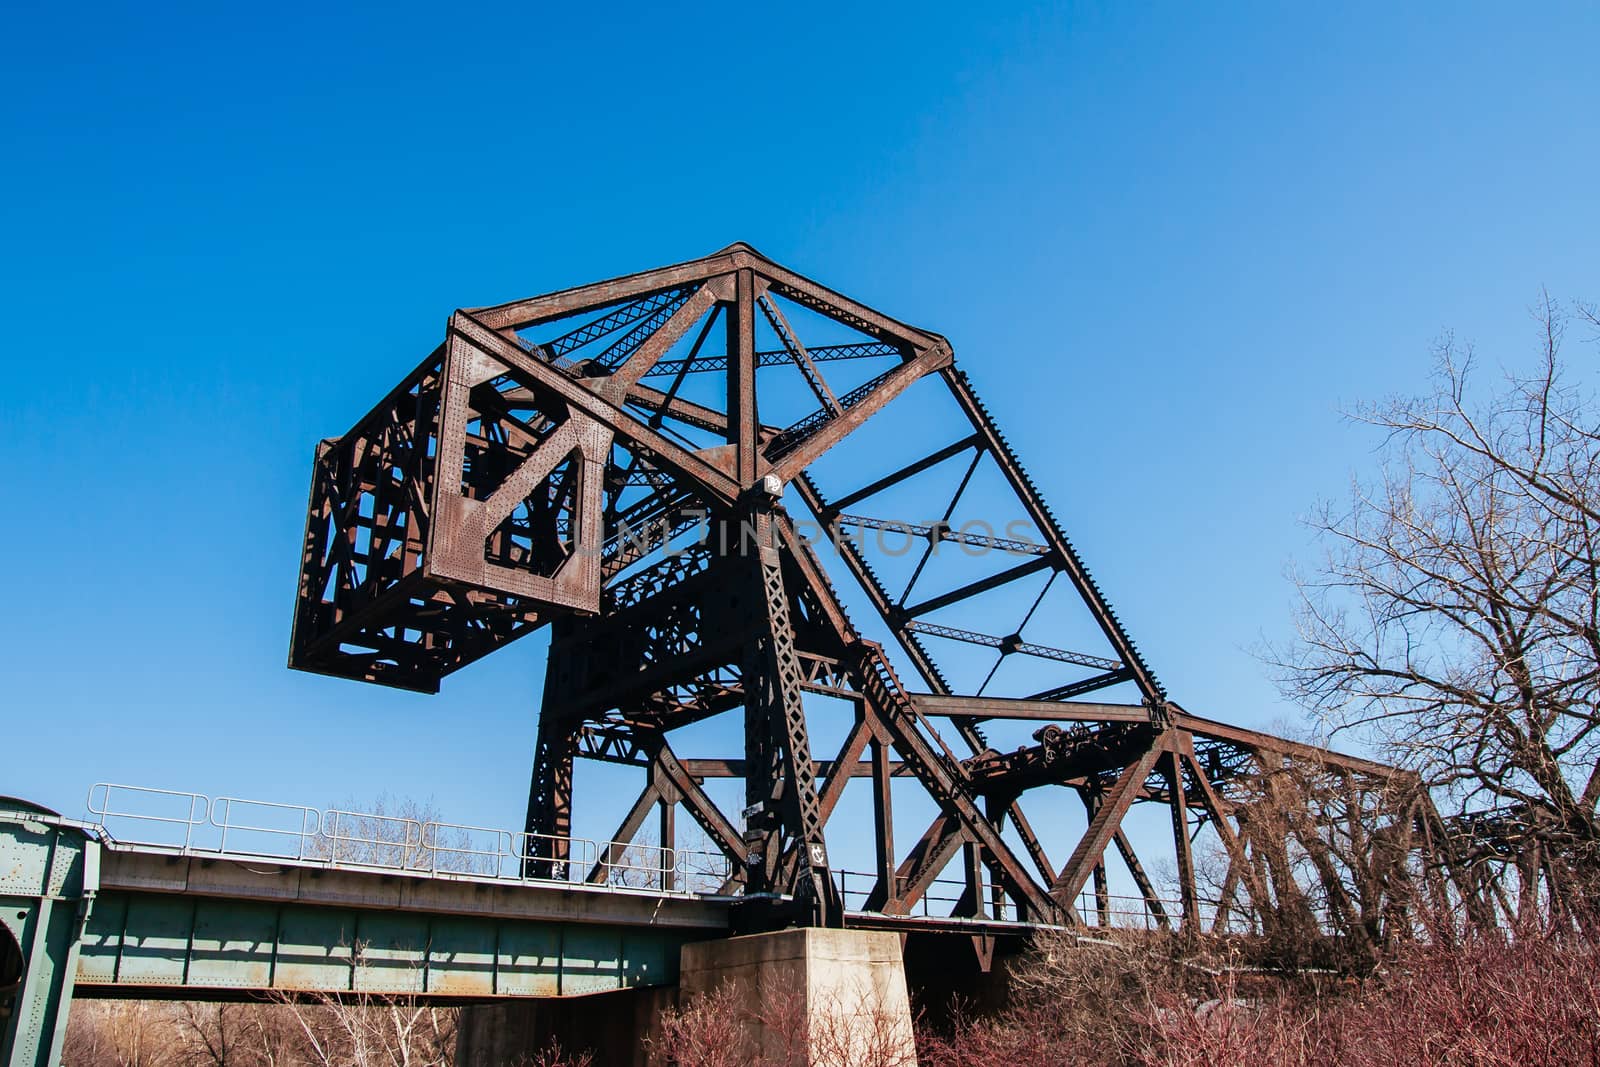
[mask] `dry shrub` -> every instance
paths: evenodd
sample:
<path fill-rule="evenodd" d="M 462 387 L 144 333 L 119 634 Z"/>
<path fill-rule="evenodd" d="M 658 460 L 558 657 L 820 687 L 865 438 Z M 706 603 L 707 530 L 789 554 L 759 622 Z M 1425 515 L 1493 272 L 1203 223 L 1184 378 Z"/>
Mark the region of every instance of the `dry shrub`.
<path fill-rule="evenodd" d="M 661 1034 L 651 1042 L 651 1056 L 675 1067 L 733 1067 L 754 1062 L 758 1054 L 751 1031 L 743 1014 L 736 991 L 730 986 L 723 986 L 711 992 L 695 998 L 681 1008 L 664 1012 L 660 1018 Z"/>
<path fill-rule="evenodd" d="M 812 1012 L 810 1026 L 811 1064 L 829 1067 L 916 1067 L 914 1036 L 908 1015 L 885 1011 L 874 996 L 861 989 L 855 989 L 847 996 L 837 991 L 829 992 Z"/>
<path fill-rule="evenodd" d="M 536 1053 L 518 1058 L 513 1067 L 592 1067 L 593 1057 L 590 1052 L 568 1053 L 557 1043 L 552 1041 L 548 1046 Z"/>
<path fill-rule="evenodd" d="M 1199 979 L 1208 977 L 1174 939 L 1111 933 L 1105 938 L 1087 939 L 1064 933 L 1042 933 L 1031 953 L 1012 963 L 1008 971 L 1009 1005 L 995 1018 L 965 1018 L 958 1009 L 953 1025 L 943 1033 L 925 1029 L 918 1036 L 918 1051 L 923 1067 L 984 1067 L 991 1064 L 1025 1067 L 1067 1064 L 1132 1063 L 1137 1050 L 1148 1044 L 1144 1007 L 1168 995 L 1180 997 L 1201 994 Z"/>
<path fill-rule="evenodd" d="M 1293 995 L 1281 990 L 1254 998 L 1241 997 L 1237 971 L 1226 970 L 1211 980 L 1213 997 L 1203 1000 L 1171 990 L 1157 990 L 1134 1011 L 1139 1031 L 1138 1046 L 1128 1051 L 1125 1062 L 1145 1067 L 1218 1067 L 1247 1064 L 1268 1067 L 1331 1063 L 1323 1010 L 1331 1001 L 1327 996 Z"/>
<path fill-rule="evenodd" d="M 649 1043 L 653 1062 L 679 1067 L 915 1067 L 913 1047 L 902 1018 L 878 1009 L 869 995 L 828 994 L 809 1010 L 803 992 L 782 988 L 763 990 L 757 1006 L 730 983 L 693 999 L 682 1008 L 662 1014 L 660 1036 Z"/>
<path fill-rule="evenodd" d="M 1520 937 L 1492 935 L 1453 945 L 1414 945 L 1401 952 L 1383 983 L 1376 984 L 1337 1015 L 1329 1042 L 1340 1052 L 1340 1062 L 1357 1067 L 1386 1067 L 1390 1064 L 1459 1064 L 1477 1067 L 1533 1067 L 1600 1064 L 1600 944 L 1564 933 L 1536 933 Z"/>
<path fill-rule="evenodd" d="M 1399 1064 L 1445 1067 L 1600 1067 L 1600 945 L 1568 930 L 1401 946 L 1366 983 L 1296 980 L 1186 953 L 1176 941 L 1139 945 L 1075 944 L 1064 938 L 1045 942 L 1017 971 L 1018 984 L 1008 1009 L 994 1019 L 960 1021 L 950 1032 L 918 1034 L 922 1067 L 1035 1067 L 1116 1063 L 1128 1067 L 1306 1067 L 1335 1063 L 1349 1067 L 1389 1067 Z"/>

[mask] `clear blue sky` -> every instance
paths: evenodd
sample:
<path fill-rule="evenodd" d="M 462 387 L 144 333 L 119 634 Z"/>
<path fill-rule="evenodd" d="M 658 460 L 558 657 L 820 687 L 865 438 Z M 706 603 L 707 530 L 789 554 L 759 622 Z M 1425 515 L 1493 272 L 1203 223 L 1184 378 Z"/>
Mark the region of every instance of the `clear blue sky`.
<path fill-rule="evenodd" d="M 0 616 L 1 789 L 79 814 L 88 783 L 108 779 L 317 803 L 390 791 L 427 797 L 462 822 L 517 825 L 526 795 L 543 639 L 523 641 L 422 697 L 287 671 L 284 665 L 311 449 L 342 430 L 435 344 L 453 307 L 483 305 L 700 255 L 738 239 L 895 315 L 946 334 L 1173 696 L 1194 711 L 1257 726 L 1292 717 L 1247 648 L 1288 628 L 1287 562 L 1314 554 L 1298 517 L 1370 463 L 1371 439 L 1340 421 L 1340 405 L 1421 384 L 1432 339 L 1449 326 L 1496 359 L 1528 351 L 1536 294 L 1600 298 L 1596 269 L 1600 12 L 1576 5 L 1066 5 L 996 14 L 993 5 L 926 3 L 873 11 L 861 7 L 563 6 L 380 5 L 347 14 L 292 6 L 32 5 L 10 11 L 0 61 L 0 233 L 6 379 L 0 402 L 8 481 L 0 542 L 10 609 Z"/>

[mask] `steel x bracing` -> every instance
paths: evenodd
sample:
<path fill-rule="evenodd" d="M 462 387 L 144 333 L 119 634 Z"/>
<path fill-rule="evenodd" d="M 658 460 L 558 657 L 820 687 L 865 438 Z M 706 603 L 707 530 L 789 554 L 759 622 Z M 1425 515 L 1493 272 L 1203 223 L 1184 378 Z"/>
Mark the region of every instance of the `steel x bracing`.
<path fill-rule="evenodd" d="M 948 864 L 960 867 L 950 922 L 1091 923 L 1111 922 L 1111 877 L 1128 880 L 1151 923 L 1271 931 L 1305 916 L 1350 939 L 1380 938 L 1416 893 L 1486 894 L 1451 858 L 1458 831 L 1432 815 L 1414 780 L 1382 766 L 1189 715 L 1169 697 L 941 336 L 886 316 L 737 244 L 702 259 L 452 316 L 444 343 L 349 431 L 317 448 L 289 662 L 298 669 L 433 692 L 444 676 L 549 623 L 551 642 L 528 801 L 529 871 L 567 873 L 579 759 L 639 767 L 646 782 L 619 835 L 639 833 L 653 809 L 668 839 L 680 806 L 735 867 L 725 887 L 763 905 L 767 922 L 888 923 L 923 908 Z M 843 799 L 863 788 L 871 792 L 871 888 L 852 893 L 829 822 Z M 1128 812 L 1147 803 L 1167 808 L 1175 885 L 1164 897 L 1126 829 Z M 1361 868 L 1371 839 L 1404 858 L 1358 886 L 1368 898 L 1309 901 L 1301 885 Z M 678 755 L 668 740 L 679 727 L 739 714 L 744 751 Z M 920 789 L 938 816 L 917 837 L 895 833 L 893 790 Z M 712 797 L 718 777 L 744 778 L 745 808 L 731 816 Z M 1210 846 L 1226 870 L 1217 887 L 1197 885 L 1195 851 Z M 818 730 L 841 736 L 834 760 L 812 758 Z M 889 646 L 864 638 L 851 606 Z M 924 689 L 903 686 L 895 663 Z"/>

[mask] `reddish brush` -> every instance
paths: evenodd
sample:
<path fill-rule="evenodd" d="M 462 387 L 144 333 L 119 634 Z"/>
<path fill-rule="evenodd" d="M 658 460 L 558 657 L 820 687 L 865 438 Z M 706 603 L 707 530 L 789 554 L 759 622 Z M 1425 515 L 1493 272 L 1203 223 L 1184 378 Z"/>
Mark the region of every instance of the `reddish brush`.
<path fill-rule="evenodd" d="M 922 1067 L 1038 1067 L 1083 1064 L 1117 1064 L 1139 1067 L 1299 1067 L 1336 1063 L 1346 1067 L 1457 1067 L 1600 1067 L 1600 945 L 1576 934 L 1535 932 L 1402 947 L 1364 987 L 1281 979 L 1243 992 L 1236 968 L 1173 968 L 1170 957 L 1134 951 L 1087 960 L 1072 970 L 1054 964 L 1054 987 L 1035 986 L 997 1019 L 959 1022 L 949 1033 L 918 1035 Z M 1103 994 L 1110 989 L 1121 999 L 1114 1004 Z"/>

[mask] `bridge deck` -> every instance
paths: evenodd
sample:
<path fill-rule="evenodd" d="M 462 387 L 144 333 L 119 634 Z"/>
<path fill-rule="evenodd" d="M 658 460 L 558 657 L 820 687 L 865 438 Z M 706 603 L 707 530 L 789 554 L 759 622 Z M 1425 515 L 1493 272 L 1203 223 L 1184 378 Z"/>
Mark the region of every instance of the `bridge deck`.
<path fill-rule="evenodd" d="M 727 935 L 729 902 L 612 887 L 501 882 L 472 876 L 324 867 L 313 863 L 196 856 L 110 845 L 102 853 L 99 890 L 81 940 L 76 980 L 80 995 L 123 995 L 160 990 L 413 994 L 435 997 L 562 996 L 676 982 L 679 947 L 687 941 Z"/>
<path fill-rule="evenodd" d="M 71 820 L 21 802 L 0 799 L 0 1061 L 37 1067 L 58 1062 L 69 1002 L 75 995 L 197 998 L 328 995 L 409 995 L 439 1001 L 569 996 L 676 983 L 684 943 L 730 936 L 736 898 L 686 889 L 680 855 L 665 849 L 658 868 L 627 867 L 608 843 L 591 851 L 608 858 L 586 876 L 569 869 L 544 878 L 524 874 L 521 863 L 494 862 L 481 873 L 437 870 L 438 851 L 402 852 L 398 862 L 364 864 L 312 855 L 333 838 L 324 819 L 316 830 L 294 831 L 296 855 L 246 852 L 219 839 L 196 844 L 196 817 L 179 818 L 180 844 L 118 842 L 103 825 Z M 846 926 L 931 935 L 1025 936 L 1033 928 L 1017 922 L 918 915 L 892 916 L 846 911 Z M 607 882 L 608 873 L 631 878 L 652 871 L 657 884 L 638 888 Z M 239 827 L 207 819 L 204 824 L 225 834 Z M 515 843 L 509 851 L 484 856 L 521 858 Z M 409 869 L 420 854 L 428 857 L 427 869 Z"/>

